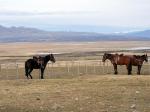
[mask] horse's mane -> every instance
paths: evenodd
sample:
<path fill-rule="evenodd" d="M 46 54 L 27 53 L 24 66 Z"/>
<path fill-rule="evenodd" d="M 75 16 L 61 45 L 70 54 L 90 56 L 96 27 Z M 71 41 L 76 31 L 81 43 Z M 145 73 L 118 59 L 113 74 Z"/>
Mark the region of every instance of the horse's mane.
<path fill-rule="evenodd" d="M 132 55 L 136 58 L 141 58 L 147 56 L 145 55 Z"/>
<path fill-rule="evenodd" d="M 124 56 L 124 54 L 122 53 L 118 56 Z"/>
<path fill-rule="evenodd" d="M 44 55 L 44 61 L 49 61 L 50 59 L 50 55 L 46 55 L 45 57 Z"/>

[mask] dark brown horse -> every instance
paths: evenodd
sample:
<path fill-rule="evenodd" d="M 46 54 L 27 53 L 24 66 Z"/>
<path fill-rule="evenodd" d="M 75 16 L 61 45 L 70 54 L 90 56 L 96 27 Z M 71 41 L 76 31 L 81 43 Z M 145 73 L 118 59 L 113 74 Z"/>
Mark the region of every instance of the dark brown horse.
<path fill-rule="evenodd" d="M 44 73 L 44 71 L 48 62 L 49 61 L 53 61 L 51 62 L 55 63 L 55 59 L 53 54 L 50 54 L 43 57 L 41 56 L 34 56 L 33 59 L 28 59 L 25 63 L 25 74 L 28 79 L 29 79 L 29 75 L 32 80 L 31 72 L 34 70 L 32 69 L 40 69 L 41 71 L 41 79 L 45 78 L 43 77 Z"/>
<path fill-rule="evenodd" d="M 132 67 L 131 62 L 131 58 L 128 56 L 126 56 L 122 54 L 118 55 L 120 54 L 114 54 L 104 53 L 102 61 L 105 62 L 107 59 L 110 60 L 114 67 L 114 74 L 118 74 L 117 67 L 117 65 L 126 65 L 128 73 L 128 75 L 131 74 Z"/>
<path fill-rule="evenodd" d="M 137 66 L 137 74 L 141 75 L 140 74 L 141 68 L 143 64 L 144 60 L 146 62 L 148 62 L 148 58 L 147 54 L 145 55 L 130 55 L 131 57 L 131 63 L 133 66 Z M 131 68 L 132 70 L 132 67 Z"/>

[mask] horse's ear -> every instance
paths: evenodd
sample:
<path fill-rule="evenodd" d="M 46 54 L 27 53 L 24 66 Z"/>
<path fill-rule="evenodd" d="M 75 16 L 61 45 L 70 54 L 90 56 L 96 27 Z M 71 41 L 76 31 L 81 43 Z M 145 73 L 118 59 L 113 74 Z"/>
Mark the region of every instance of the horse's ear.
<path fill-rule="evenodd" d="M 52 53 L 49 55 L 53 57 L 53 54 Z"/>
<path fill-rule="evenodd" d="M 147 53 L 146 53 L 142 56 L 147 56 Z"/>

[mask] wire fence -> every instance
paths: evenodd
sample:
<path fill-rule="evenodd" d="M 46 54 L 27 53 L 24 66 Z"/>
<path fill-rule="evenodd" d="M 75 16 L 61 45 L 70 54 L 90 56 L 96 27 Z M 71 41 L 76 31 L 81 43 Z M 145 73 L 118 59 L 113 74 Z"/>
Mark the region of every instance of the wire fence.
<path fill-rule="evenodd" d="M 104 75 L 113 74 L 114 70 L 113 69 L 112 63 L 111 65 L 110 61 L 106 61 L 104 64 L 101 60 L 83 60 L 77 61 L 71 60 L 73 61 L 57 61 L 56 63 L 52 64 L 53 63 L 48 63 L 44 73 L 44 77 L 48 79 L 49 78 L 69 78 L 82 75 Z M 20 63 L 14 62 L 16 63 L 10 63 L 0 64 L 0 79 L 4 79 L 8 80 L 15 79 L 23 79 L 27 78 L 25 76 L 24 63 Z M 141 74 L 144 75 L 149 75 L 150 73 L 150 63 L 144 63 L 141 70 Z M 118 66 L 118 70 L 119 74 L 126 75 L 127 75 L 127 73 L 126 66 L 122 65 L 123 66 Z M 38 79 L 40 76 L 40 70 L 36 69 L 34 69 L 32 73 L 31 73 L 34 79 Z M 137 72 L 137 67 L 135 67 L 133 66 L 132 74 L 135 75 Z"/>

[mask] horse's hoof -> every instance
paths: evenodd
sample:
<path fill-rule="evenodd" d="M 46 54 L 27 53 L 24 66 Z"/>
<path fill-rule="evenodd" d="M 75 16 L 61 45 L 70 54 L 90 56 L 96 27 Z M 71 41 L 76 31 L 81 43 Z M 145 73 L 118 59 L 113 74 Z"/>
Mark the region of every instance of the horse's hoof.
<path fill-rule="evenodd" d="M 137 75 L 140 75 L 140 73 L 137 73 Z"/>

